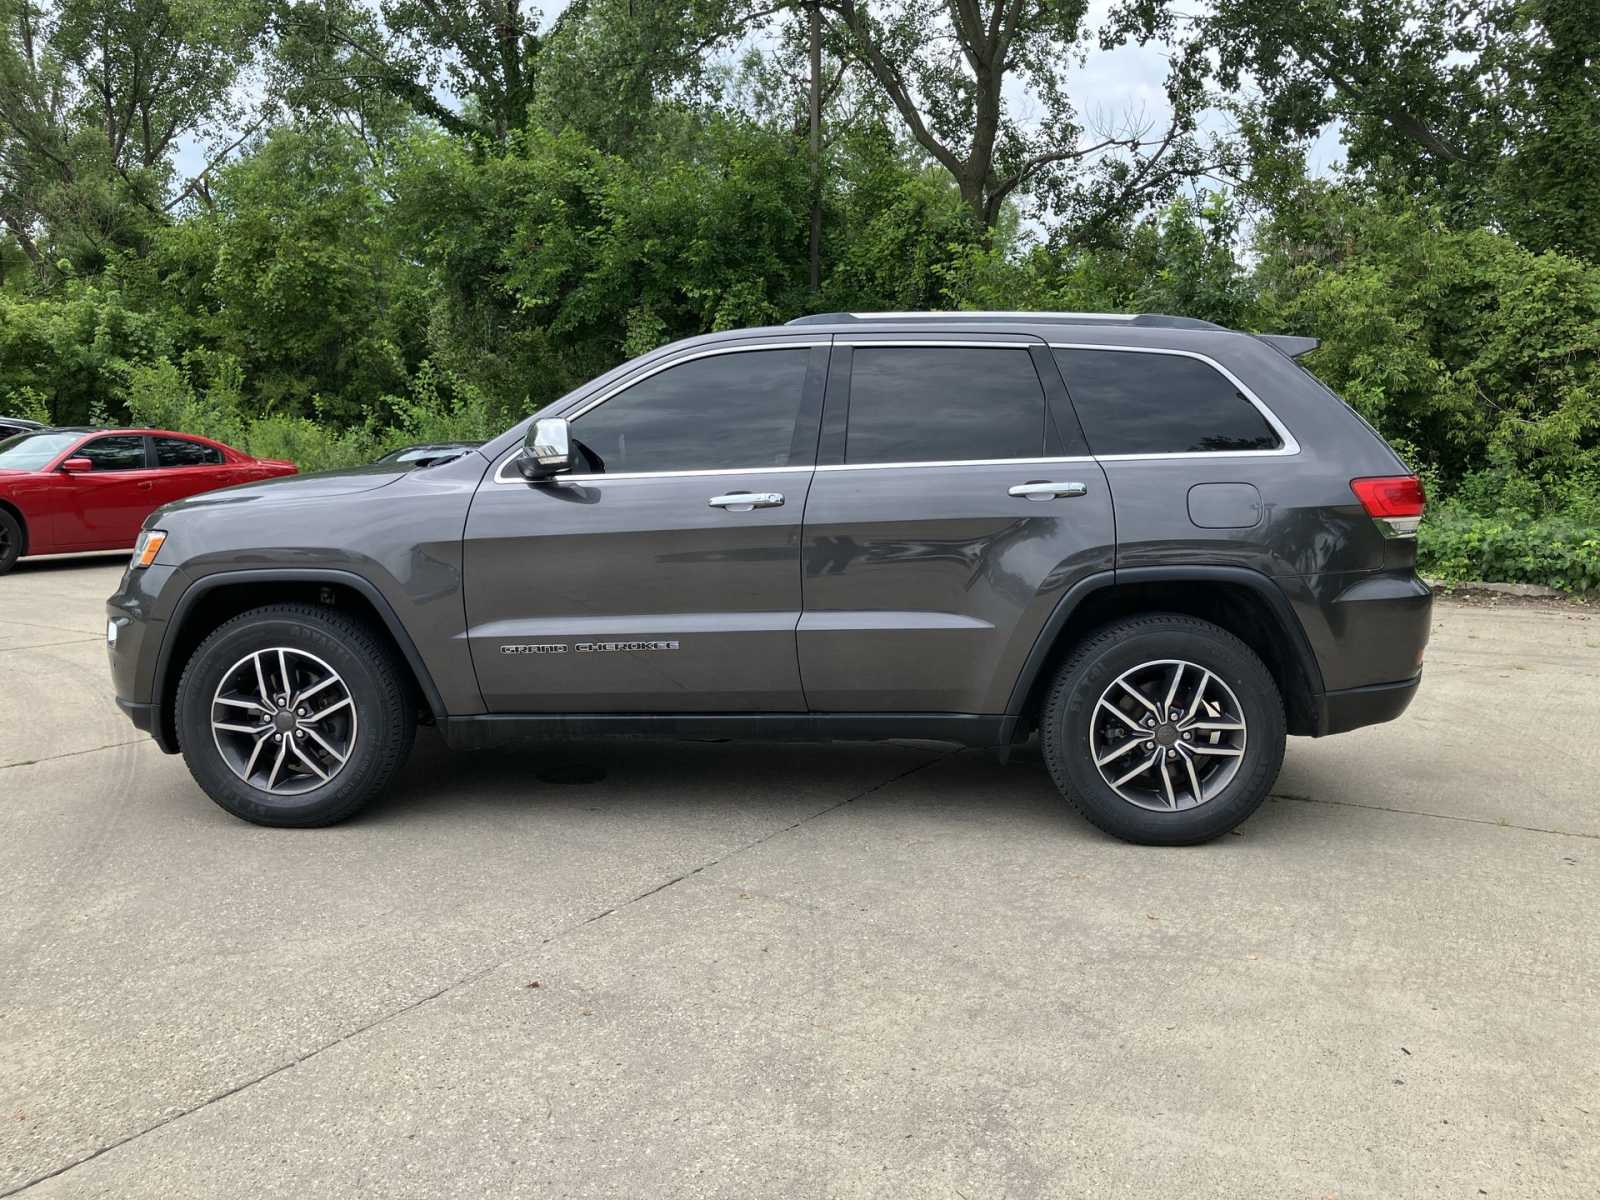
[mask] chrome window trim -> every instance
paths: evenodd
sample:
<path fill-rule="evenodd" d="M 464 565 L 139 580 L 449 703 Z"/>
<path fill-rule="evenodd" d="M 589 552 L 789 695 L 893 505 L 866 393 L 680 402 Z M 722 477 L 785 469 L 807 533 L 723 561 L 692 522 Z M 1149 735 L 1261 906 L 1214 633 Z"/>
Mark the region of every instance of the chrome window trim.
<path fill-rule="evenodd" d="M 518 475 L 505 475 L 506 471 L 516 459 L 518 452 L 515 448 L 502 463 L 495 476 L 495 482 L 531 486 L 571 482 L 628 480 L 637 479 L 708 477 L 715 476 L 784 474 L 815 471 L 813 465 L 749 468 L 727 468 L 674 471 L 562 474 L 536 481 L 530 481 Z"/>
<path fill-rule="evenodd" d="M 1109 345 L 1102 343 L 1072 343 L 1048 342 L 1051 349 L 1083 350 L 1109 352 L 1155 354 L 1191 358 L 1204 363 L 1225 377 L 1258 412 L 1278 436 L 1282 444 L 1279 448 L 1268 450 L 1240 450 L 1099 454 L 1094 457 L 1101 462 L 1175 460 L 1194 459 L 1284 457 L 1300 454 L 1300 447 L 1293 435 L 1267 404 L 1235 374 L 1216 359 L 1200 352 L 1170 348 Z M 1071 384 L 1068 380 L 1067 389 L 1070 396 Z"/>
<path fill-rule="evenodd" d="M 1035 341 L 1016 341 L 933 339 L 908 339 L 891 334 L 866 340 L 855 340 L 842 336 L 836 337 L 834 345 L 855 348 L 939 347 L 960 348 L 992 348 L 1026 349 L 1042 343 Z"/>
<path fill-rule="evenodd" d="M 759 352 L 767 350 L 828 347 L 834 343 L 831 338 L 812 338 L 753 343 L 743 343 L 699 349 L 670 357 L 639 374 L 624 380 L 568 412 L 549 414 L 572 421 L 636 385 L 671 367 L 699 359 L 737 353 Z M 610 480 L 636 478 L 668 478 L 719 475 L 812 471 L 814 466 L 700 469 L 684 471 L 626 472 L 591 474 L 570 474 L 555 476 L 540 483 L 588 480 Z M 522 447 L 514 446 L 496 468 L 493 478 L 494 483 L 531 486 L 532 482 L 519 476 L 507 476 L 507 470 L 522 451 Z"/>
<path fill-rule="evenodd" d="M 966 460 L 943 460 L 822 465 L 815 468 L 817 472 L 838 472 L 872 470 L 921 468 L 1067 464 L 1076 463 L 1090 463 L 1097 461 L 1091 456 L 1058 456 L 1054 457 L 1042 457 Z"/>

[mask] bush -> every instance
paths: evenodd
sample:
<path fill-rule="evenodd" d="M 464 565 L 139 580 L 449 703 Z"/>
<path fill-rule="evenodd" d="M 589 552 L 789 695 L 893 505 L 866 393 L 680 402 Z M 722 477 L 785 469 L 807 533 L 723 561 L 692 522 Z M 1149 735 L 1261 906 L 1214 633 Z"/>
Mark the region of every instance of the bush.
<path fill-rule="evenodd" d="M 1539 584 L 1577 593 L 1600 590 L 1600 529 L 1559 517 L 1539 519 L 1478 515 L 1448 509 L 1442 514 L 1426 518 L 1419 533 L 1419 569 L 1428 576 L 1449 581 L 1494 581 Z"/>

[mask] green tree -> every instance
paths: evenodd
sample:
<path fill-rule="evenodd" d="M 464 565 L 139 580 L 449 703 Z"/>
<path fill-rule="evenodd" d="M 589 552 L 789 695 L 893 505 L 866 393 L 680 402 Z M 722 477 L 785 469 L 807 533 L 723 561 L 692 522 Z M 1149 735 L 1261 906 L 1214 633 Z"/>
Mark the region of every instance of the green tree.
<path fill-rule="evenodd" d="M 210 163 L 186 181 L 175 178 L 172 165 L 177 147 L 186 139 L 210 146 L 214 162 L 232 152 L 266 117 L 238 101 L 233 90 L 256 53 L 262 14 L 257 0 L 65 0 L 49 5 L 30 0 L 0 0 L 0 222 L 42 273 L 48 274 L 63 256 L 81 269 L 98 270 L 120 249 L 142 250 L 152 230 L 191 197 L 204 196 Z"/>
<path fill-rule="evenodd" d="M 1509 48 L 1498 56 L 1504 65 L 1499 102 L 1504 116 L 1507 150 L 1497 163 L 1492 177 L 1493 209 L 1503 226 L 1529 248 L 1560 250 L 1600 263 L 1600 221 L 1595 210 L 1600 191 L 1600 21 L 1590 0 L 1529 0 L 1506 13 Z"/>
<path fill-rule="evenodd" d="M 1169 194 L 1178 182 L 1211 168 L 1210 155 L 1227 151 L 1202 147 L 1194 135 L 1198 100 L 1196 62 L 1175 60 L 1168 89 L 1174 112 L 1164 131 L 1127 121 L 1116 129 L 1086 130 L 1069 92 L 1067 66 L 1086 47 L 1088 0 L 1049 0 L 1031 5 L 1009 0 L 817 0 L 830 21 L 835 46 L 881 88 L 913 139 L 952 176 L 973 219 L 984 230 L 995 228 L 1010 197 L 1032 194 L 1048 211 L 1089 235 Z M 1039 111 L 1026 121 L 1015 113 L 1008 93 L 1023 88 Z"/>
<path fill-rule="evenodd" d="M 238 362 L 244 368 L 253 400 L 266 410 L 310 414 L 319 397 L 323 414 L 341 421 L 357 421 L 379 396 L 404 388 L 409 371 L 424 357 L 421 332 L 428 281 L 395 236 L 386 179 L 354 134 L 324 124 L 304 129 L 280 127 L 249 157 L 219 173 L 215 211 L 195 219 L 208 245 L 189 245 L 174 233 L 163 255 L 173 266 L 165 286 L 195 288 L 195 301 L 209 310 L 200 326 L 202 347 Z"/>

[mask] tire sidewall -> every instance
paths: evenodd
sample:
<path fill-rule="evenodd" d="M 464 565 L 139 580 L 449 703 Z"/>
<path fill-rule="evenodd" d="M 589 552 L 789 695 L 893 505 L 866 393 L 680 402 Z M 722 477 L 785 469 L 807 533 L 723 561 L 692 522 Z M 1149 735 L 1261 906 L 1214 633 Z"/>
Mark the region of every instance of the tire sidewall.
<path fill-rule="evenodd" d="M 224 809 L 247 820 L 270 825 L 320 825 L 339 820 L 366 798 L 383 766 L 383 748 L 392 736 L 396 716 L 386 701 L 386 688 L 374 664 L 349 646 L 337 631 L 308 616 L 281 614 L 223 627 L 199 647 L 186 669 L 177 696 L 177 716 L 182 753 L 190 770 L 205 791 Z M 343 678 L 357 712 L 358 735 L 349 763 L 327 783 L 296 796 L 274 797 L 238 779 L 218 751 L 210 724 L 212 699 L 225 672 L 254 651 L 279 647 L 302 650 L 323 659 Z"/>
<path fill-rule="evenodd" d="M 0 524 L 10 535 L 8 544 L 0 546 L 0 575 L 10 571 L 20 559 L 23 549 L 24 531 L 18 519 L 9 512 L 0 509 Z"/>
<path fill-rule="evenodd" d="M 1049 709 L 1047 759 L 1058 784 L 1097 826 L 1129 841 L 1177 846 L 1209 840 L 1235 827 L 1259 807 L 1281 768 L 1286 730 L 1282 702 L 1270 673 L 1249 649 L 1230 634 L 1201 622 L 1176 620 L 1143 622 L 1148 627 L 1108 638 L 1092 638 L 1085 651 L 1068 663 Z M 1090 750 L 1090 724 L 1100 697 L 1124 671 L 1161 659 L 1181 659 L 1211 671 L 1232 690 L 1243 711 L 1247 732 L 1244 762 L 1222 793 L 1195 808 L 1166 812 L 1144 809 L 1121 798 L 1101 776 Z"/>

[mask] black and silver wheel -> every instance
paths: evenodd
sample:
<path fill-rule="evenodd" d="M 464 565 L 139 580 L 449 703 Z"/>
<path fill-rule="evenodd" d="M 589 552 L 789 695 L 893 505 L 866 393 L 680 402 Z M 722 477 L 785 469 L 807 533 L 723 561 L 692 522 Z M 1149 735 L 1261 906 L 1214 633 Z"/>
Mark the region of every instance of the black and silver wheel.
<path fill-rule="evenodd" d="M 0 508 L 0 575 L 7 573 L 15 566 L 23 551 L 25 538 L 23 528 L 17 517 L 7 510 Z"/>
<path fill-rule="evenodd" d="M 1123 621 L 1098 631 L 1077 648 L 1058 673 L 1046 703 L 1040 730 L 1046 761 L 1058 787 L 1099 828 L 1130 841 L 1167 845 L 1190 844 L 1215 838 L 1248 817 L 1264 799 L 1282 763 L 1286 726 L 1277 686 L 1260 659 L 1238 638 L 1211 623 L 1179 615 L 1156 615 Z"/>
<path fill-rule="evenodd" d="M 212 699 L 211 730 L 217 752 L 239 780 L 277 797 L 300 796 L 332 781 L 346 768 L 358 742 L 359 720 L 349 686 L 332 666 L 312 653 L 285 645 L 252 651 L 224 673 Z"/>
<path fill-rule="evenodd" d="M 285 826 L 323 825 L 344 819 L 388 785 L 410 751 L 417 714 L 404 669 L 385 640 L 352 616 L 308 605 L 288 604 L 253 610 L 223 625 L 196 650 L 180 682 L 177 700 L 179 739 L 189 769 L 208 795 L 229 812 L 256 823 Z"/>

